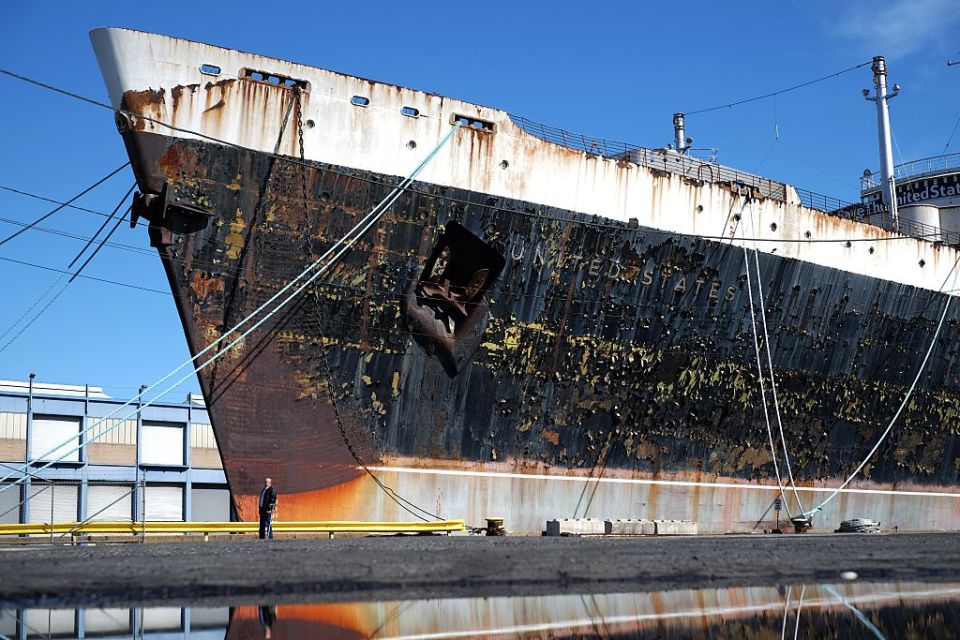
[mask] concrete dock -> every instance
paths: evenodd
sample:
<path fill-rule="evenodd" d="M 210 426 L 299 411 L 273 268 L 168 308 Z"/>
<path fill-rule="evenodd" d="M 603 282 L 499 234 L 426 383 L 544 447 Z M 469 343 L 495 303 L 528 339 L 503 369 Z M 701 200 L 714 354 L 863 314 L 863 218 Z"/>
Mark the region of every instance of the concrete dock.
<path fill-rule="evenodd" d="M 168 544 L 101 544 L 86 547 L 21 545 L 0 546 L 0 607 L 31 606 L 95 606 L 152 605 L 187 602 L 209 604 L 312 601 L 345 601 L 480 596 L 653 591 L 665 589 L 844 582 L 843 572 L 855 572 L 858 581 L 960 582 L 960 532 L 874 535 L 832 534 L 612 538 L 466 537 L 383 537 L 263 541 L 246 539 Z"/>

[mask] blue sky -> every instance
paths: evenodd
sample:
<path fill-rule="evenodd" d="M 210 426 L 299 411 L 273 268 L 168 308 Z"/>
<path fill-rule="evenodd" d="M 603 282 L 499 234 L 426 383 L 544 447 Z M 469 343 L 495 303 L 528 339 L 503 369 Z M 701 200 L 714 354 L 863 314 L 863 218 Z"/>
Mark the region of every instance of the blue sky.
<path fill-rule="evenodd" d="M 945 61 L 958 58 L 960 12 L 954 0 L 719 2 L 411 2 L 205 3 L 12 2 L 5 9 L 0 31 L 0 66 L 102 100 L 107 99 L 87 34 L 98 25 L 125 26 L 256 52 L 482 103 L 570 130 L 656 148 L 672 141 L 671 114 L 717 105 L 783 88 L 869 60 L 875 54 L 887 55 L 892 81 L 904 87 L 891 106 L 897 162 L 940 154 L 960 114 L 960 67 L 948 68 Z M 861 171 L 878 166 L 874 108 L 859 93 L 872 84 L 868 67 L 778 98 L 687 118 L 696 146 L 720 148 L 719 162 L 846 200 L 856 200 Z M 76 280 L 24 335 L 0 354 L 0 378 L 24 379 L 33 370 L 42 381 L 99 385 L 115 396 L 131 395 L 190 357 L 171 296 L 89 280 Z M 110 113 L 0 76 L 0 120 L 4 123 L 0 184 L 62 200 L 73 195 L 127 160 Z M 58 278 L 55 273 L 2 260 L 13 258 L 63 270 L 83 244 L 75 239 L 33 230 L 0 247 L 0 334 Z M 160 291 L 168 290 L 158 258 L 150 251 L 145 229 L 122 226 L 97 257 L 84 273 Z M 0 219 L 29 222 L 49 210 L 51 205 L 0 190 Z M 134 180 L 127 169 L 77 204 L 109 212 Z M 50 229 L 89 236 L 104 219 L 88 213 L 64 209 L 43 224 Z M 19 228 L 0 220 L 0 239 Z M 180 397 L 197 388 L 195 381 L 173 394 Z M 947 151 L 960 152 L 960 133 Z"/>

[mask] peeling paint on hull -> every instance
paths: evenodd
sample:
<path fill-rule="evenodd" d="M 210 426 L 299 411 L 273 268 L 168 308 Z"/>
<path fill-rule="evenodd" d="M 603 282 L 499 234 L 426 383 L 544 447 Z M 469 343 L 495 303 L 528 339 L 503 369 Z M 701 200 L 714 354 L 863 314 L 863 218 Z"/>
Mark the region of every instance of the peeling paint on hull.
<path fill-rule="evenodd" d="M 200 376 L 228 476 L 242 516 L 251 517 L 250 501 L 267 474 L 282 488 L 284 517 L 376 517 L 397 514 L 353 461 L 333 414 L 331 397 L 345 416 L 346 439 L 368 463 L 392 456 L 411 457 L 418 466 L 446 468 L 504 463 L 521 472 L 558 468 L 577 474 L 652 478 L 693 473 L 707 481 L 771 481 L 772 466 L 759 402 L 741 248 L 614 222 L 598 227 L 589 216 L 418 183 L 335 269 L 333 275 Z M 398 178 L 319 164 L 306 171 L 243 151 L 206 143 L 135 134 L 148 139 L 136 145 L 155 154 L 141 160 L 182 192 L 192 185 L 219 211 L 200 229 L 177 233 L 186 224 L 174 214 L 150 227 L 164 260 L 192 349 L 197 352 L 273 294 L 384 197 Z M 836 484 L 859 462 L 903 396 L 905 379 L 917 365 L 917 351 L 930 341 L 945 295 L 762 253 L 761 264 L 785 429 L 797 477 L 806 485 Z M 454 219 L 507 258 L 503 274 L 489 294 L 491 319 L 472 363 L 454 377 L 413 339 L 400 305 L 443 225 Z M 952 363 L 958 330 L 955 311 L 938 343 L 928 374 L 893 439 L 867 471 L 871 486 L 930 485 L 953 487 L 957 479 L 958 407 Z M 704 531 L 736 528 L 762 513 L 774 495 L 732 500 L 711 491 L 693 511 Z M 492 492 L 517 506 L 514 526 L 525 529 L 577 507 L 572 495 L 559 490 L 555 500 L 524 501 L 519 490 Z M 408 487 L 428 510 L 442 502 L 446 516 L 477 520 L 497 504 L 471 496 L 441 498 Z M 956 501 L 944 497 L 935 517 L 904 507 L 916 520 L 896 518 L 903 527 L 951 526 L 957 522 Z M 649 515 L 648 496 L 611 516 Z M 591 514 L 618 505 L 616 496 L 600 490 Z M 328 361 L 334 379 L 326 379 L 321 358 Z M 690 504 L 689 488 L 674 496 Z"/>

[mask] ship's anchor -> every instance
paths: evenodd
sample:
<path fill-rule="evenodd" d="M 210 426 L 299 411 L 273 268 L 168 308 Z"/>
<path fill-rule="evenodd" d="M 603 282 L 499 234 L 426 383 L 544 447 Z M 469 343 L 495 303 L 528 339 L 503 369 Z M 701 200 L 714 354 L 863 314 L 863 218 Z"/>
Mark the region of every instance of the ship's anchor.
<path fill-rule="evenodd" d="M 490 246 L 458 223 L 452 222 L 447 225 L 419 274 L 401 302 L 413 337 L 428 354 L 437 355 L 449 375 L 456 376 L 471 359 L 479 346 L 488 321 L 489 307 L 485 296 L 499 275 L 505 263 L 504 258 Z"/>

